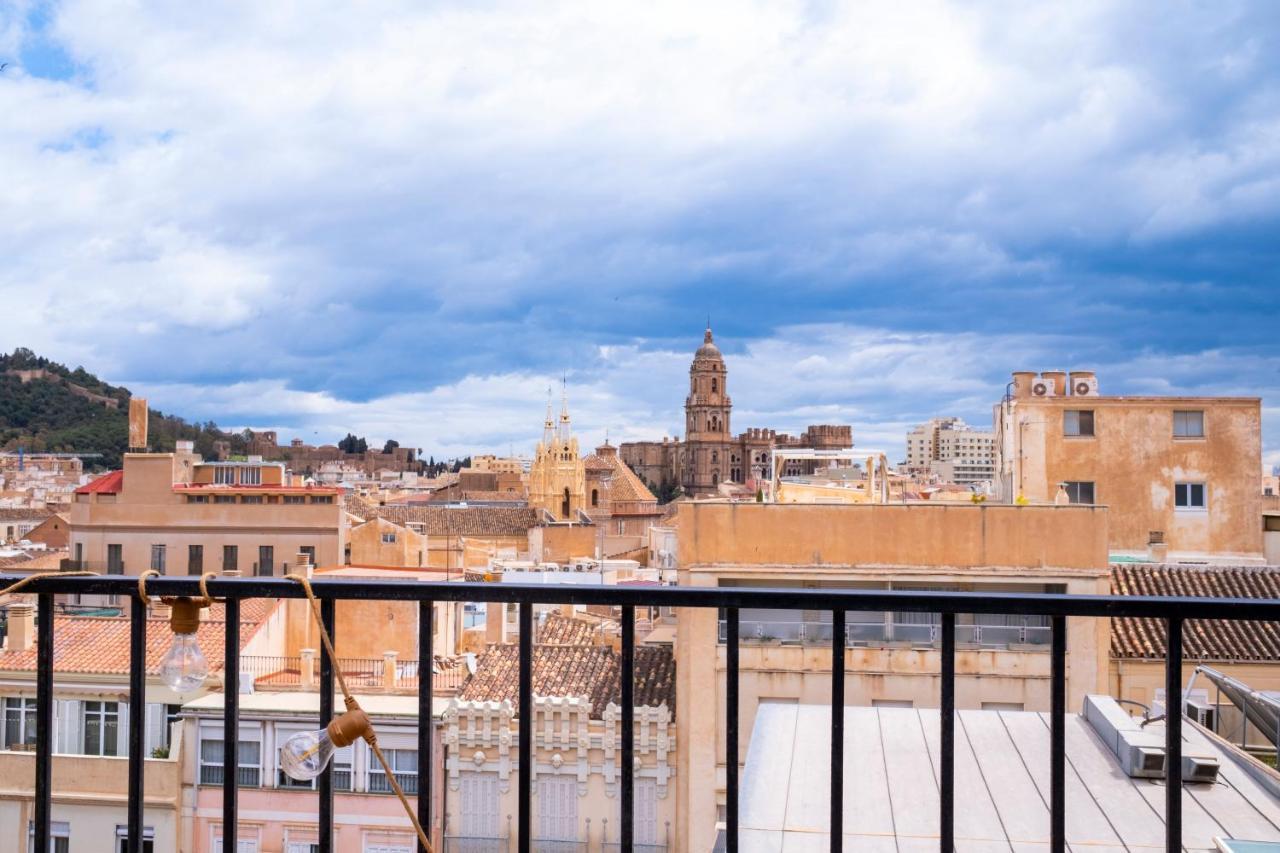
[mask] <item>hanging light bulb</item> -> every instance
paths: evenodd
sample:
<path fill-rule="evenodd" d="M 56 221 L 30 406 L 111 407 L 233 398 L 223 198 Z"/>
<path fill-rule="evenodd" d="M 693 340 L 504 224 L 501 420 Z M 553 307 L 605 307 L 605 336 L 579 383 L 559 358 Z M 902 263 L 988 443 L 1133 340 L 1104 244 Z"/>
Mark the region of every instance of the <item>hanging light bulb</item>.
<path fill-rule="evenodd" d="M 335 718 L 324 729 L 300 732 L 287 739 L 280 749 L 281 769 L 290 777 L 299 781 L 306 781 L 317 778 L 331 760 L 335 749 L 347 746 L 366 736 L 370 729 L 370 724 L 366 713 L 357 707 Z"/>
<path fill-rule="evenodd" d="M 208 664 L 195 638 L 199 625 L 200 604 L 188 597 L 172 600 L 170 623 L 174 639 L 160 666 L 161 679 L 175 692 L 182 694 L 196 689 L 204 683 L 208 673 Z"/>

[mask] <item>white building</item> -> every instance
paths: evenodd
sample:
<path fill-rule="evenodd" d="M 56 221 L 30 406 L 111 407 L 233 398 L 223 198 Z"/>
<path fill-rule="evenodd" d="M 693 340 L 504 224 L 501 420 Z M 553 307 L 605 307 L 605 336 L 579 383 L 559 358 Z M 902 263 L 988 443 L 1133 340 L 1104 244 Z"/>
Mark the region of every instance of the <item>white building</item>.
<path fill-rule="evenodd" d="M 995 471 L 995 432 L 975 429 L 957 417 L 933 418 L 907 432 L 905 469 L 910 473 L 931 475 L 945 481 L 966 484 L 993 479 Z"/>

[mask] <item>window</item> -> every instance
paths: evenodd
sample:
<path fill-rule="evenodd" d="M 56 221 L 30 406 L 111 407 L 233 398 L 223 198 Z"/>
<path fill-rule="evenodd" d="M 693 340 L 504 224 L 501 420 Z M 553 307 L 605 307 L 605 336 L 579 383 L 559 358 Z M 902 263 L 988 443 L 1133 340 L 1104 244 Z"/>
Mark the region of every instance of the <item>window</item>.
<path fill-rule="evenodd" d="M 381 831 L 367 833 L 363 842 L 363 853 L 414 853 L 418 848 L 415 838 L 401 833 L 390 833 Z M 468 842 L 462 841 L 462 845 L 459 849 L 470 849 L 465 846 Z"/>
<path fill-rule="evenodd" d="M 274 551 L 273 546 L 259 546 L 259 557 L 257 569 L 257 574 L 263 576 L 272 576 L 274 573 Z"/>
<path fill-rule="evenodd" d="M 568 841 L 577 840 L 578 828 L 577 802 L 578 798 L 576 776 L 545 776 L 537 779 L 537 838 L 547 840 L 557 840 Z"/>
<path fill-rule="evenodd" d="M 234 485 L 234 468 L 225 466 L 219 466 L 214 468 L 214 483 L 218 485 Z"/>
<path fill-rule="evenodd" d="M 50 830 L 50 853 L 68 853 L 70 832 L 69 823 L 61 821 L 51 821 Z M 30 853 L 34 853 L 35 847 L 34 832 L 34 822 L 29 821 L 28 844 L 27 848 Z"/>
<path fill-rule="evenodd" d="M 238 546 L 232 545 L 223 545 L 222 571 L 238 571 Z"/>
<path fill-rule="evenodd" d="M 119 704 L 114 702 L 85 701 L 83 714 L 84 755 L 111 756 L 122 754 L 119 748 Z"/>
<path fill-rule="evenodd" d="M 298 553 L 307 554 L 307 564 L 314 566 L 316 565 L 316 550 L 315 546 L 301 546 Z"/>
<path fill-rule="evenodd" d="M 203 575 L 203 546 L 198 544 L 189 545 L 188 564 L 188 573 L 191 575 Z"/>
<path fill-rule="evenodd" d="M 283 498 L 283 503 L 287 505 L 298 505 L 305 504 L 306 501 L 305 496 L 299 495 L 285 495 Z"/>
<path fill-rule="evenodd" d="M 638 845 L 659 845 L 665 840 L 658 835 L 657 781 L 653 779 L 642 778 L 634 780 L 633 808 L 634 822 L 634 842 Z"/>
<path fill-rule="evenodd" d="M 1173 437 L 1178 438 L 1197 438 L 1204 437 L 1204 412 L 1200 410 L 1173 411 Z"/>
<path fill-rule="evenodd" d="M 153 544 L 151 547 L 151 559 L 150 568 L 163 574 L 165 570 L 166 558 L 166 546 L 162 544 Z"/>
<path fill-rule="evenodd" d="M 314 496 L 310 499 L 312 504 L 334 504 L 334 499 L 332 495 L 322 495 L 320 496 Z"/>
<path fill-rule="evenodd" d="M 242 485 L 261 485 L 261 468 L 250 467 L 241 469 L 241 479 L 240 481 Z"/>
<path fill-rule="evenodd" d="M 383 751 L 393 772 L 396 781 L 406 794 L 417 794 L 418 755 L 416 750 L 396 749 L 384 749 Z M 375 758 L 371 760 L 368 778 L 368 791 L 372 793 L 391 793 L 392 789 L 380 764 Z"/>
<path fill-rule="evenodd" d="M 593 488 L 591 494 L 591 507 L 598 507 L 599 503 L 599 496 L 598 489 Z"/>
<path fill-rule="evenodd" d="M 240 499 L 241 504 L 250 504 L 257 505 L 263 503 L 263 496 L 259 495 L 243 495 Z"/>
<path fill-rule="evenodd" d="M 257 741 L 242 740 L 238 743 L 237 770 L 237 785 L 241 787 L 259 787 L 261 778 L 261 744 Z M 224 752 L 222 739 L 202 738 L 200 744 L 200 784 L 213 785 L 221 785 L 223 781 L 223 764 Z"/>
<path fill-rule="evenodd" d="M 498 837 L 500 824 L 498 778 L 496 773 L 461 771 L 460 776 L 460 835 L 465 837 L 494 839 Z"/>
<path fill-rule="evenodd" d="M 236 501 L 235 495 L 214 495 L 214 504 L 234 504 Z"/>
<path fill-rule="evenodd" d="M 36 700 L 32 697 L 9 697 L 4 700 L 3 727 L 3 741 L 0 746 L 7 750 L 26 745 L 34 746 L 36 739 Z"/>
<path fill-rule="evenodd" d="M 116 830 L 116 834 L 117 842 L 116 847 L 117 853 L 128 853 L 128 825 L 117 825 Z M 143 840 L 141 850 L 145 853 L 153 853 L 155 832 L 153 827 L 149 826 L 145 826 L 143 830 Z"/>
<path fill-rule="evenodd" d="M 1068 481 L 1063 484 L 1071 504 L 1095 504 L 1095 484 L 1090 481 Z"/>
<path fill-rule="evenodd" d="M 190 494 L 186 496 L 186 502 L 189 504 L 208 504 L 208 495 L 192 495 Z"/>
<path fill-rule="evenodd" d="M 395 532 L 383 532 L 381 535 L 381 540 L 383 544 L 395 544 L 397 538 Z"/>
<path fill-rule="evenodd" d="M 1094 437 L 1094 412 L 1090 410 L 1064 410 L 1064 436 Z"/>
<path fill-rule="evenodd" d="M 1201 482 L 1175 483 L 1175 508 L 1182 509 L 1201 510 L 1206 509 L 1206 485 Z"/>

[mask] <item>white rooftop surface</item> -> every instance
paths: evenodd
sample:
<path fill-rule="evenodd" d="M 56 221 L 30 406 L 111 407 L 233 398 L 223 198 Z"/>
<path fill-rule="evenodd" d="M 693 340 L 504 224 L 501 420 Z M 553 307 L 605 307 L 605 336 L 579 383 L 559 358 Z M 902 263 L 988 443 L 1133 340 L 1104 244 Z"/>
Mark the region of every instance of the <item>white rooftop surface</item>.
<path fill-rule="evenodd" d="M 239 711 L 242 716 L 258 713 L 275 714 L 296 714 L 318 716 L 320 696 L 317 692 L 293 691 L 289 692 L 257 692 L 250 694 L 243 693 L 239 695 Z M 356 700 L 371 717 L 418 717 L 418 699 L 416 695 L 354 694 Z M 183 705 L 183 709 L 200 712 L 222 712 L 224 695 L 220 693 L 211 693 Z M 447 697 L 433 701 L 433 715 L 438 717 L 448 703 Z M 344 708 L 342 697 L 337 694 L 334 705 L 335 710 L 341 712 Z"/>
<path fill-rule="evenodd" d="M 845 711 L 844 776 L 844 847 L 848 850 L 894 853 L 936 853 L 938 842 L 939 798 L 939 712 L 935 709 L 846 707 Z M 1050 715 L 1030 711 L 958 711 L 955 734 L 955 839 L 958 853 L 1049 851 Z M 739 843 L 742 853 L 826 851 L 829 847 L 830 707 L 763 701 L 758 708 L 741 782 Z M 1084 718 L 1066 715 L 1067 768 L 1066 819 L 1068 847 L 1076 853 L 1164 850 L 1164 780 L 1130 779 Z M 1192 749 L 1218 757 L 1222 769 L 1215 784 L 1189 784 L 1184 787 L 1183 840 L 1186 850 L 1215 850 L 1214 837 L 1280 842 L 1280 800 L 1190 724 L 1184 724 L 1184 740 Z M 1149 727 L 1163 737 L 1163 726 Z"/>

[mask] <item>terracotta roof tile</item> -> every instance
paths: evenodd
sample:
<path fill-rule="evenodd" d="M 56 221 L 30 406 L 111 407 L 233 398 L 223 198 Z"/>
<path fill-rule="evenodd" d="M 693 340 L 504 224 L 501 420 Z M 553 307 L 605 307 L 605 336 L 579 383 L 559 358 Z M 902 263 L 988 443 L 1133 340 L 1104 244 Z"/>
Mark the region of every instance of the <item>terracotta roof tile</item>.
<path fill-rule="evenodd" d="M 479 507 L 446 507 L 429 506 L 393 506 L 371 507 L 369 517 L 381 517 L 402 525 L 410 523 L 424 524 L 427 533 L 432 535 L 509 536 L 526 535 L 529 529 L 538 525 L 541 516 L 537 510 L 526 507 L 485 506 Z"/>
<path fill-rule="evenodd" d="M 0 519 L 18 521 L 42 521 L 55 514 L 54 510 L 46 508 L 20 507 L 10 507 L 8 508 L 0 508 Z"/>
<path fill-rule="evenodd" d="M 83 486 L 75 490 L 75 494 L 108 493 L 114 494 L 119 492 L 122 486 L 124 474 L 123 470 L 116 470 L 103 475 Z"/>
<path fill-rule="evenodd" d="M 547 697 L 585 697 L 591 702 L 591 717 L 599 719 L 608 704 L 621 702 L 619 656 L 609 646 L 550 646 L 536 645 L 533 649 L 533 688 L 535 695 Z M 459 699 L 470 701 L 509 701 L 518 708 L 519 658 L 518 645 L 493 645 L 477 661 L 476 673 L 469 678 L 458 695 Z M 656 706 L 664 704 L 675 714 L 675 662 L 670 647 L 639 645 L 635 649 L 634 672 L 635 678 L 634 701 L 637 706 Z"/>
<path fill-rule="evenodd" d="M 130 670 L 130 619 L 123 617 L 54 616 L 54 667 L 56 672 L 70 673 L 127 675 Z M 213 671 L 221 670 L 224 650 L 225 624 L 223 605 L 215 604 L 210 608 L 209 619 L 202 621 L 197 633 L 197 640 Z M 146 672 L 155 675 L 173 640 L 167 619 L 149 618 L 147 622 L 146 653 Z M 241 644 L 248 640 L 275 605 L 274 601 L 254 599 L 243 602 L 241 614 Z M 36 669 L 38 641 L 29 650 L 0 651 L 0 671 L 32 671 Z"/>
<path fill-rule="evenodd" d="M 537 642 L 546 645 L 593 645 L 599 623 L 595 623 L 582 619 L 567 617 L 553 612 L 547 616 L 537 634 Z"/>
<path fill-rule="evenodd" d="M 1280 567 L 1201 567 L 1126 564 L 1112 566 L 1112 592 L 1117 595 L 1154 596 L 1216 597 L 1280 600 Z M 1189 661 L 1280 661 L 1280 621 L 1239 621 L 1190 619 L 1184 623 L 1183 655 Z M 1166 654 L 1165 627 L 1162 619 L 1119 617 L 1111 620 L 1111 655 L 1117 658 L 1164 660 Z"/>

